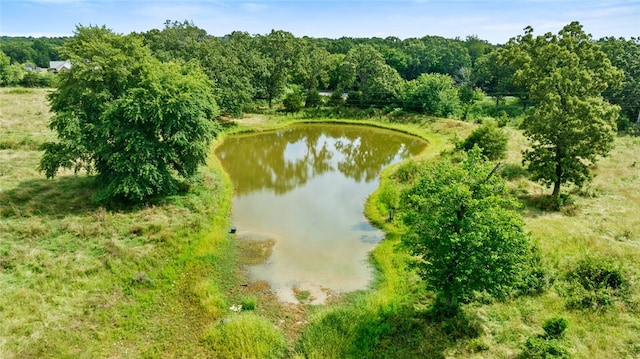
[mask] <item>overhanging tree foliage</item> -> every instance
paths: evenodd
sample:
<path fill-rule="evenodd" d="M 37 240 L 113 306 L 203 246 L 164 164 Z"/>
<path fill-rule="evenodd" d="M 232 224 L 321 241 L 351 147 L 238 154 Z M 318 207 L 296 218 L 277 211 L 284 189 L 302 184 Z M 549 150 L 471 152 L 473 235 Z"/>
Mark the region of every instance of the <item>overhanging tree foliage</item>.
<path fill-rule="evenodd" d="M 215 117 L 219 114 L 216 103 L 212 97 L 210 83 L 196 62 L 161 62 L 152 56 L 150 50 L 142 45 L 142 40 L 134 35 L 123 36 L 115 34 L 105 27 L 79 27 L 75 36 L 64 45 L 63 52 L 73 65 L 70 71 L 61 73 L 56 89 L 49 97 L 54 115 L 49 126 L 58 134 L 58 141 L 44 144 L 40 168 L 48 178 L 54 177 L 60 168 L 97 172 L 96 181 L 101 187 L 97 200 L 115 199 L 135 202 L 144 201 L 154 196 L 176 193 L 180 179 L 189 179 L 195 175 L 200 164 L 204 163 L 211 139 L 216 135 Z"/>
<path fill-rule="evenodd" d="M 570 183 L 580 186 L 590 179 L 589 165 L 596 162 L 598 156 L 605 156 L 613 146 L 619 107 L 610 104 L 601 97 L 606 88 L 618 88 L 623 74 L 613 66 L 607 57 L 583 30 L 579 22 L 572 22 L 561 30 L 558 35 L 548 33 L 543 36 L 533 37 L 533 28 L 527 27 L 524 35 L 510 40 L 504 53 L 507 60 L 517 68 L 514 77 L 514 81 L 525 86 L 529 93 L 529 97 L 537 106 L 524 120 L 521 126 L 531 143 L 531 149 L 524 152 L 524 160 L 534 179 L 553 187 L 552 197 L 559 198 L 561 184 Z"/>
<path fill-rule="evenodd" d="M 418 272 L 437 296 L 436 309 L 445 315 L 454 315 L 462 304 L 470 302 L 476 292 L 484 292 L 499 298 L 506 295 L 519 284 L 528 261 L 531 247 L 529 236 L 523 229 L 524 221 L 514 209 L 517 202 L 507 197 L 504 182 L 497 176 L 493 176 L 492 164 L 484 160 L 477 148 L 471 151 L 464 162 L 455 164 L 446 161 L 423 168 L 412 186 L 403 192 L 401 206 L 403 212 L 402 219 L 408 230 L 402 241 L 413 256 Z"/>

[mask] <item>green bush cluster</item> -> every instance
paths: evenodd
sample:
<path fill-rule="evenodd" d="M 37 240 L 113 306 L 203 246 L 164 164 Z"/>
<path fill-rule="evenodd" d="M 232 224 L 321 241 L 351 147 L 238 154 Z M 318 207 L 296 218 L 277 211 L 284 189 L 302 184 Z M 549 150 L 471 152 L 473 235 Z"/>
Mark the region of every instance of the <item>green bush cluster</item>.
<path fill-rule="evenodd" d="M 628 288 L 628 282 L 621 268 L 615 265 L 611 262 L 594 256 L 589 255 L 582 258 L 573 269 L 566 274 L 567 286 L 560 292 L 567 298 L 566 306 L 571 309 L 603 309 L 610 306 L 615 300 L 623 298 Z"/>
<path fill-rule="evenodd" d="M 545 321 L 543 328 L 546 332 L 544 334 L 531 337 L 527 339 L 524 345 L 523 351 L 520 353 L 519 358 L 523 359 L 564 358 L 571 358 L 570 352 L 563 340 L 564 333 L 568 325 L 567 319 L 560 317 L 554 317 Z"/>
<path fill-rule="evenodd" d="M 507 153 L 508 135 L 505 131 L 500 128 L 493 122 L 486 122 L 475 130 L 462 142 L 456 145 L 457 148 L 466 151 L 468 151 L 477 145 L 480 149 L 482 154 L 490 160 L 495 160 L 504 159 Z"/>

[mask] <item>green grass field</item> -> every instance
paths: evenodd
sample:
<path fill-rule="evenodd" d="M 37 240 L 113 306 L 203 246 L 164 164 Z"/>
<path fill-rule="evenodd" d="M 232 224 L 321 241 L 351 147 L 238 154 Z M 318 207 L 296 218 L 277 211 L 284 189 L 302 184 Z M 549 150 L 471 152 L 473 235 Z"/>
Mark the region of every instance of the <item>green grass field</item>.
<path fill-rule="evenodd" d="M 0 89 L 0 96 L 0 358 L 389 358 L 512 358 L 537 356 L 522 354 L 528 339 L 542 335 L 545 320 L 563 316 L 569 324 L 564 337 L 556 343 L 575 358 L 640 358 L 640 189 L 640 138 L 620 137 L 612 154 L 597 164 L 593 183 L 582 191 L 566 188 L 574 201 L 559 212 L 541 212 L 534 205 L 547 190 L 519 175 L 511 177 L 508 188 L 524 202 L 523 214 L 553 281 L 541 295 L 519 297 L 502 303 L 486 301 L 465 307 L 463 315 L 443 322 L 433 321 L 425 313 L 431 297 L 420 290 L 420 282 L 407 271 L 403 255 L 397 251 L 398 233 L 374 192 L 365 209 L 372 222 L 385 229 L 389 236 L 370 255 L 378 274 L 370 290 L 348 294 L 328 306 L 292 306 L 279 303 L 263 283 L 248 283 L 242 272 L 242 244 L 229 240 L 228 230 L 232 187 L 213 154 L 202 170 L 202 179 L 188 195 L 171 197 L 159 203 L 125 210 L 110 210 L 93 203 L 94 183 L 84 174 L 63 173 L 49 181 L 37 169 L 41 153 L 38 145 L 55 137 L 47 126 L 50 116 L 44 90 Z M 452 120 L 432 119 L 401 126 L 378 119 L 375 125 L 388 126 L 425 137 L 432 145 L 422 156 L 427 160 L 452 147 L 450 140 L 454 135 L 464 138 L 476 125 Z M 587 255 L 606 265 L 625 279 L 624 291 L 576 291 L 568 279 Z M 234 131 L 276 127 L 299 120 L 293 116 L 261 116 L 243 121 Z M 519 151 L 527 143 L 518 130 L 509 127 L 511 138 L 507 166 L 517 170 L 520 163 Z M 384 171 L 382 185 L 386 185 L 393 168 Z M 243 303 L 247 310 L 236 313 L 232 308 Z M 588 308 L 575 304 L 596 303 Z"/>

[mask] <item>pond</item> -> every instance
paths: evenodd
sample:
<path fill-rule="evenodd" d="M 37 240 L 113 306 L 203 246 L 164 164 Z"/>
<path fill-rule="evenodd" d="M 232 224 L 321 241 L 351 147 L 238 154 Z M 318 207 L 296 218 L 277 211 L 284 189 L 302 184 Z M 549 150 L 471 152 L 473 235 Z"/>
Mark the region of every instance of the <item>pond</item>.
<path fill-rule="evenodd" d="M 333 124 L 308 124 L 289 127 L 278 131 L 229 136 L 215 151 L 235 187 L 232 220 L 238 239 L 267 240 L 273 244 L 270 256 L 262 263 L 247 267 L 252 281 L 267 281 L 282 302 L 297 302 L 296 294 L 304 293 L 310 295 L 308 302 L 322 304 L 330 294 L 365 289 L 374 275 L 367 261 L 368 254 L 383 237 L 383 233 L 369 224 L 363 213 L 365 199 L 378 187 L 378 175 L 384 167 L 420 153 L 427 143 L 415 137 L 388 130 L 364 126 Z"/>

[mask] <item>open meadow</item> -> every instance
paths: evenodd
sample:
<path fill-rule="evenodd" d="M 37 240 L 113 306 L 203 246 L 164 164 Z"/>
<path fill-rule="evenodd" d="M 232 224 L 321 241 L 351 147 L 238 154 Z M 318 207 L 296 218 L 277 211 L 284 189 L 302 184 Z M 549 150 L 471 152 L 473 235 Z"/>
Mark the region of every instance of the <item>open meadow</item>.
<path fill-rule="evenodd" d="M 551 191 L 528 180 L 521 169 L 520 151 L 527 143 L 519 130 L 509 126 L 509 152 L 503 171 L 510 190 L 524 204 L 522 212 L 546 270 L 547 287 L 540 294 L 519 296 L 503 302 L 482 301 L 464 307 L 464 316 L 440 323 L 424 315 L 432 297 L 420 290 L 422 285 L 408 271 L 404 256 L 396 251 L 399 234 L 375 192 L 364 208 L 370 220 L 389 234 L 370 255 L 378 274 L 369 290 L 345 295 L 325 306 L 279 304 L 264 283 L 248 283 L 241 264 L 252 262 L 251 249 L 228 234 L 233 188 L 212 151 L 198 181 L 187 194 L 132 208 L 105 208 L 91 200 L 96 189 L 87 174 L 62 173 L 51 181 L 38 171 L 41 144 L 56 138 L 47 126 L 50 118 L 45 89 L 0 88 L 0 358 L 347 358 L 502 358 L 533 357 L 544 345 L 564 348 L 567 355 L 578 358 L 640 358 L 640 137 L 619 136 L 613 152 L 594 166 L 595 180 L 582 190 L 567 188 L 572 198 L 559 212 L 543 212 L 537 208 L 541 195 Z M 421 159 L 431 160 L 452 147 L 450 138 L 465 136 L 477 125 L 453 120 L 430 119 L 409 124 L 390 123 L 382 117 L 377 124 L 420 135 L 432 143 Z M 236 131 L 279 126 L 299 119 L 292 115 L 271 118 L 260 114 L 260 121 L 248 121 L 235 127 Z M 542 340 L 544 322 L 552 318 L 565 318 L 568 327 L 562 338 Z M 396 166 L 382 172 L 382 186 L 386 185 Z M 583 277 L 591 277 L 593 284 L 579 285 Z M 236 314 L 239 303 L 245 308 Z"/>

